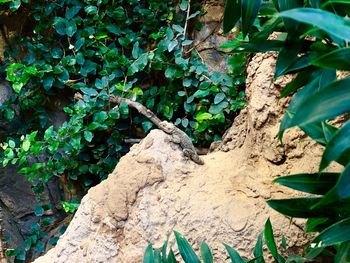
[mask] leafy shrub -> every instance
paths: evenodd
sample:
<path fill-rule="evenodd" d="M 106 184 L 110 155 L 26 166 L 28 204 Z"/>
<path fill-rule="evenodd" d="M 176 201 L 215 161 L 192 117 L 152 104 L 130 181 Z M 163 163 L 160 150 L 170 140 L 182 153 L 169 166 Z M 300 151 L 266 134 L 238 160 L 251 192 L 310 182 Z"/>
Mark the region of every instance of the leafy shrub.
<path fill-rule="evenodd" d="M 310 244 L 310 252 L 315 256 L 320 253 L 326 253 L 332 256 L 334 262 L 348 262 L 350 258 L 350 212 L 349 208 L 350 202 L 350 164 L 349 151 L 350 147 L 349 132 L 350 122 L 346 121 L 341 127 L 332 126 L 330 121 L 339 116 L 347 115 L 350 111 L 350 77 L 337 80 L 336 75 L 336 70 L 350 70 L 349 58 L 350 22 L 348 18 L 350 11 L 349 1 L 316 0 L 304 1 L 296 0 L 255 1 L 244 0 L 240 1 L 227 1 L 225 13 L 225 30 L 229 31 L 236 23 L 242 17 L 242 31 L 249 41 L 242 41 L 240 45 L 225 45 L 232 48 L 234 52 L 257 52 L 278 51 L 278 56 L 275 69 L 275 78 L 288 74 L 296 74 L 295 78 L 281 91 L 281 98 L 295 93 L 281 123 L 279 135 L 282 140 L 284 130 L 297 126 L 318 143 L 325 146 L 318 173 L 310 174 L 297 174 L 276 179 L 275 182 L 312 195 L 307 197 L 267 201 L 271 207 L 288 216 L 293 217 L 308 218 L 305 232 L 321 232 Z M 345 167 L 341 173 L 331 173 L 323 171 L 334 161 Z M 277 38 L 273 40 L 267 39 L 272 32 L 280 32 Z M 258 14 L 260 23 L 255 21 Z"/>
<path fill-rule="evenodd" d="M 151 122 L 131 110 L 124 103 L 114 110 L 109 100 L 110 95 L 122 96 L 138 101 L 156 113 L 160 118 L 170 120 L 186 131 L 197 144 L 207 146 L 212 141 L 218 139 L 230 123 L 236 111 L 244 107 L 244 94 L 240 89 L 244 82 L 244 54 L 239 54 L 230 63 L 233 71 L 229 74 L 211 72 L 202 62 L 189 37 L 189 25 L 202 13 L 197 4 L 189 5 L 189 1 L 157 0 L 146 1 L 130 0 L 109 1 L 105 0 L 65 0 L 59 1 L 3 0 L 1 8 L 7 12 L 26 13 L 32 27 L 29 35 L 19 37 L 12 42 L 12 49 L 7 50 L 3 67 L 16 94 L 0 108 L 0 113 L 10 122 L 14 120 L 18 108 L 25 118 L 23 126 L 2 142 L 1 160 L 3 165 L 13 164 L 19 167 L 19 172 L 32 181 L 34 190 L 40 202 L 44 186 L 54 175 L 63 178 L 71 185 L 80 184 L 85 190 L 105 178 L 114 168 L 120 157 L 128 151 L 129 146 L 123 141 L 127 138 L 143 137 L 154 126 Z M 54 100 L 62 100 L 61 107 L 69 118 L 59 128 L 54 128 L 50 120 Z M 38 217 L 51 208 L 51 204 L 39 204 L 34 211 Z M 72 213 L 76 208 L 76 201 L 65 200 L 64 209 Z M 76 101 L 73 95 L 79 92 L 84 98 Z"/>

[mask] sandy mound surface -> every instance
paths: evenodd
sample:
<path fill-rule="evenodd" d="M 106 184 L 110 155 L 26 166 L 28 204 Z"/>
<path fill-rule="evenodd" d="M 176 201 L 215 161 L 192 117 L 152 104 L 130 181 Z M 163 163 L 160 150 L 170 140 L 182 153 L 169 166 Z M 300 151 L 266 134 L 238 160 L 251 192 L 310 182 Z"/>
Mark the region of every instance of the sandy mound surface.
<path fill-rule="evenodd" d="M 284 139 L 285 145 L 280 145 L 277 140 L 278 124 L 287 101 L 278 100 L 278 91 L 284 80 L 272 85 L 275 57 L 271 54 L 256 56 L 250 64 L 248 71 L 247 90 L 249 105 L 236 119 L 232 127 L 225 135 L 222 143 L 213 148 L 213 152 L 203 157 L 205 165 L 201 166 L 185 159 L 179 146 L 167 141 L 169 136 L 159 130 L 153 130 L 140 144 L 133 146 L 130 152 L 122 159 L 108 179 L 91 189 L 83 199 L 81 205 L 69 227 L 56 246 L 45 255 L 34 261 L 35 263 L 48 262 L 54 263 L 63 262 L 140 262 L 144 251 L 150 241 L 158 248 L 170 237 L 170 243 L 174 244 L 173 230 L 180 231 L 197 249 L 199 243 L 204 240 L 211 246 L 218 262 L 224 262 L 226 257 L 222 242 L 228 243 L 244 255 L 249 256 L 258 236 L 267 218 L 270 217 L 277 236 L 284 234 L 290 247 L 301 247 L 305 242 L 300 221 L 295 220 L 291 221 L 268 207 L 265 201 L 271 198 L 284 198 L 293 193 L 282 187 L 272 184 L 272 178 L 292 173 L 317 171 L 321 149 L 297 130 L 288 131 Z"/>

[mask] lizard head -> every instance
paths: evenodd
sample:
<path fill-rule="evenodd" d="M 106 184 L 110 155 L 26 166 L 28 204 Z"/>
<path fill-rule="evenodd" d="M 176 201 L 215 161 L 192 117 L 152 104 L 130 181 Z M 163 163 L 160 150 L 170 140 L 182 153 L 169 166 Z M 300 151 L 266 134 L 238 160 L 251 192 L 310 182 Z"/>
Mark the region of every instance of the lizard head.
<path fill-rule="evenodd" d="M 171 123 L 166 121 L 161 121 L 159 125 L 163 131 L 164 130 L 166 133 L 170 133 L 174 131 L 175 127 L 175 125 Z"/>

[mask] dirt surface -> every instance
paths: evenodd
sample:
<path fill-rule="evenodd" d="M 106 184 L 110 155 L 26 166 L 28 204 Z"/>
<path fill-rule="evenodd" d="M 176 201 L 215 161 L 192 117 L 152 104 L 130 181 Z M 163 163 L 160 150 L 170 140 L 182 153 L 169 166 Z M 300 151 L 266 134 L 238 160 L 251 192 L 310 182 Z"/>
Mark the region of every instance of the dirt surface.
<path fill-rule="evenodd" d="M 203 157 L 205 164 L 201 166 L 185 159 L 179 146 L 168 141 L 168 135 L 159 130 L 154 130 L 139 144 L 134 146 L 127 155 L 123 157 L 113 173 L 103 182 L 89 191 L 63 237 L 59 241 L 56 247 L 34 263 L 49 262 L 55 263 L 62 262 L 140 262 L 145 249 L 149 242 L 160 248 L 169 237 L 170 244 L 174 244 L 173 230 L 178 231 L 188 238 L 196 249 L 203 239 L 212 247 L 217 262 L 224 262 L 226 258 L 222 241 L 234 247 L 244 256 L 250 256 L 258 235 L 261 231 L 267 218 L 270 217 L 279 243 L 281 234 L 285 235 L 288 246 L 298 250 L 307 241 L 301 229 L 303 221 L 294 219 L 291 221 L 268 207 L 265 201 L 271 198 L 284 198 L 296 194 L 271 182 L 274 178 L 292 173 L 317 171 L 322 149 L 306 138 L 302 132 L 296 129 L 288 131 L 285 135 L 283 145 L 277 141 L 278 124 L 287 101 L 278 99 L 278 91 L 285 82 L 282 78 L 272 85 L 275 58 L 273 54 L 257 55 L 249 65 L 247 85 L 248 105 L 237 118 L 225 135 L 221 144 L 213 145 L 212 152 Z"/>

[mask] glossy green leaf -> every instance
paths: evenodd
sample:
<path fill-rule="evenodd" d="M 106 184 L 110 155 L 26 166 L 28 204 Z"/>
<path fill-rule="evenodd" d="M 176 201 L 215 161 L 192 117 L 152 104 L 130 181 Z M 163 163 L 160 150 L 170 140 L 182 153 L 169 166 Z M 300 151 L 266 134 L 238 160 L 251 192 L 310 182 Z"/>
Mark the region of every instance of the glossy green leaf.
<path fill-rule="evenodd" d="M 272 200 L 267 201 L 268 205 L 272 208 L 285 215 L 292 217 L 300 218 L 323 217 L 331 216 L 336 213 L 333 207 L 327 207 L 327 209 L 323 208 L 311 209 L 321 201 L 321 198 L 317 197 L 307 197 L 303 198 L 280 199 Z"/>
<path fill-rule="evenodd" d="M 350 240 L 350 218 L 347 218 L 336 223 L 327 228 L 318 235 L 312 242 L 318 246 L 322 246 L 322 247 L 334 245 L 341 242 L 345 242 Z"/>
<path fill-rule="evenodd" d="M 154 263 L 154 254 L 152 244 L 149 244 L 147 247 L 143 257 L 143 261 L 141 262 L 146 263 Z"/>
<path fill-rule="evenodd" d="M 274 182 L 278 183 L 287 187 L 300 191 L 313 194 L 318 194 L 322 195 L 327 193 L 332 187 L 334 187 L 339 177 L 339 173 L 314 173 L 312 174 L 298 174 L 287 176 L 281 177 L 274 180 Z"/>
<path fill-rule="evenodd" d="M 320 170 L 322 170 L 326 168 L 331 162 L 331 161 L 335 161 L 339 159 L 346 151 L 350 149 L 350 121 L 347 121 L 334 135 L 328 143 L 324 152 L 322 156 L 322 159 L 320 165 Z"/>
<path fill-rule="evenodd" d="M 310 24 L 323 30 L 329 34 L 329 35 L 333 35 L 343 40 L 350 41 L 350 26 L 347 19 L 330 12 L 324 11 L 319 9 L 309 8 L 297 8 L 285 11 L 279 14 L 282 17 L 284 17 L 299 21 L 300 22 Z"/>
<path fill-rule="evenodd" d="M 265 263 L 265 261 L 263 255 L 263 242 L 264 232 L 261 232 L 258 237 L 256 244 L 253 251 L 254 256 L 256 260 L 255 259 L 255 263 Z"/>
<path fill-rule="evenodd" d="M 177 261 L 175 257 L 174 253 L 172 249 L 170 249 L 170 250 L 167 261 L 169 263 L 177 263 Z"/>
<path fill-rule="evenodd" d="M 306 71 L 301 71 L 297 76 L 296 78 L 295 78 L 287 84 L 281 93 L 281 97 L 285 97 L 290 95 L 296 91 L 300 88 L 306 85 L 309 81 L 311 77 L 312 71 L 308 70 L 304 70 Z"/>
<path fill-rule="evenodd" d="M 277 0 L 278 2 L 279 9 L 281 12 L 287 10 L 293 9 L 298 7 L 302 7 L 304 1 L 302 0 Z M 288 33 L 293 34 L 298 29 L 299 25 L 299 23 L 290 19 L 283 18 L 284 25 Z"/>
<path fill-rule="evenodd" d="M 334 135 L 336 133 L 337 129 L 337 128 L 325 122 L 320 122 L 322 123 L 312 123 L 302 126 L 301 129 L 309 136 L 318 143 L 322 145 L 326 145 Z"/>
<path fill-rule="evenodd" d="M 224 16 L 223 27 L 224 33 L 228 33 L 236 24 L 239 19 L 240 19 L 241 15 L 241 0 L 226 0 L 225 3 Z"/>
<path fill-rule="evenodd" d="M 309 218 L 306 223 L 305 232 L 319 232 L 321 226 L 322 230 L 324 229 L 323 225 L 328 223 L 329 222 L 329 218 Z"/>
<path fill-rule="evenodd" d="M 336 78 L 336 74 L 335 70 L 329 70 L 321 70 L 314 72 L 311 76 L 311 82 L 306 85 L 305 87 L 295 94 L 288 107 L 287 111 L 284 115 L 280 125 L 279 138 L 281 139 L 284 131 L 290 127 L 293 118 L 297 110 L 307 99 L 315 93 L 323 89 Z M 306 124 L 309 125 L 311 124 Z"/>
<path fill-rule="evenodd" d="M 204 263 L 213 263 L 213 256 L 211 251 L 208 245 L 206 244 L 208 243 L 202 242 L 200 245 L 200 249 L 201 255 L 203 262 Z"/>
<path fill-rule="evenodd" d="M 277 78 L 281 76 L 286 73 L 288 69 L 293 63 L 297 61 L 298 57 L 299 52 L 300 54 L 301 49 L 300 45 L 297 44 L 299 43 L 286 43 L 284 47 L 280 50 L 276 63 L 275 70 L 275 78 Z"/>
<path fill-rule="evenodd" d="M 162 249 L 162 253 L 161 251 L 162 255 L 162 261 L 160 262 L 165 263 L 169 262 L 167 260 L 167 253 L 168 241 L 167 241 L 163 244 Z"/>
<path fill-rule="evenodd" d="M 296 125 L 301 126 L 305 125 L 309 123 L 318 122 L 336 117 L 337 116 L 346 112 L 350 111 L 350 105 L 348 102 L 350 99 L 350 91 L 348 88 L 350 84 L 350 78 L 346 78 L 332 83 L 328 85 L 320 91 L 315 93 L 308 97 L 301 103 L 297 106 L 295 114 L 290 121 L 290 122 L 285 128 L 296 126 Z"/>
<path fill-rule="evenodd" d="M 161 254 L 159 249 L 155 249 L 154 252 L 154 263 L 162 263 Z"/>
<path fill-rule="evenodd" d="M 262 1 L 260 0 L 241 0 L 241 4 L 242 14 L 241 13 L 242 19 L 242 32 L 245 37 L 248 33 L 256 18 L 260 8 Z"/>
<path fill-rule="evenodd" d="M 275 241 L 272 227 L 270 220 L 271 219 L 268 219 L 265 224 L 264 232 L 265 242 L 269 250 L 276 261 L 280 263 L 285 261 L 284 260 L 280 255 L 279 255 Z"/>
<path fill-rule="evenodd" d="M 312 64 L 319 67 L 328 68 L 333 68 L 339 70 L 350 70 L 350 59 L 349 61 L 350 53 L 350 48 L 344 48 L 340 49 L 337 49 L 322 56 L 318 57 L 310 62 Z"/>
<path fill-rule="evenodd" d="M 232 263 L 245 263 L 245 261 L 243 259 L 235 249 L 224 243 L 224 245 L 228 253 Z"/>
<path fill-rule="evenodd" d="M 254 53 L 261 52 L 274 51 L 278 51 L 283 47 L 284 43 L 284 41 L 276 40 L 268 40 L 264 41 L 260 41 L 251 43 L 243 43 L 236 48 L 235 48 L 234 52 L 245 52 Z"/>
<path fill-rule="evenodd" d="M 350 241 L 345 241 L 347 242 L 342 243 L 339 248 L 334 259 L 334 263 L 346 263 L 350 261 Z"/>
<path fill-rule="evenodd" d="M 175 231 L 174 232 L 175 236 L 179 251 L 182 257 L 186 263 L 200 263 L 200 261 L 191 246 L 183 236 L 179 233 Z"/>

